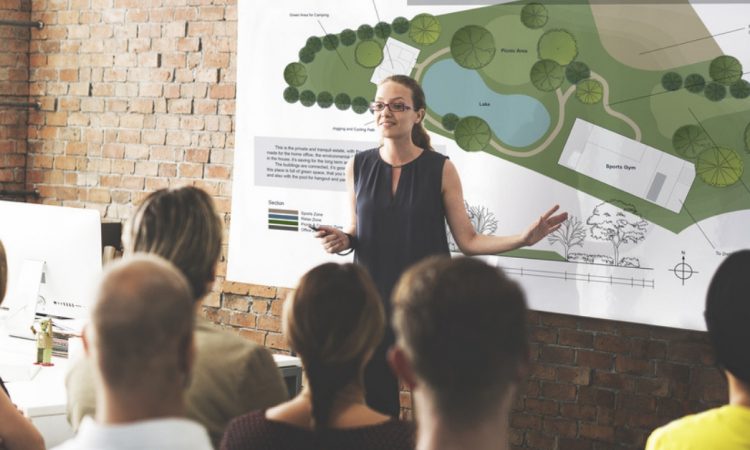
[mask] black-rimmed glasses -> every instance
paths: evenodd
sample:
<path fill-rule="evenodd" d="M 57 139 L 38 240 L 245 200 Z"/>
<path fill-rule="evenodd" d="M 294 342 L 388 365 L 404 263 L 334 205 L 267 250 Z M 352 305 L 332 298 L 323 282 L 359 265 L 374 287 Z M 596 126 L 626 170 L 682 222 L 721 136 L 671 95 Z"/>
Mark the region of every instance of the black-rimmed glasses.
<path fill-rule="evenodd" d="M 383 111 L 386 107 L 392 112 L 402 112 L 407 110 L 412 109 L 412 107 L 402 102 L 387 103 L 375 101 L 370 103 L 369 108 L 371 113 Z"/>

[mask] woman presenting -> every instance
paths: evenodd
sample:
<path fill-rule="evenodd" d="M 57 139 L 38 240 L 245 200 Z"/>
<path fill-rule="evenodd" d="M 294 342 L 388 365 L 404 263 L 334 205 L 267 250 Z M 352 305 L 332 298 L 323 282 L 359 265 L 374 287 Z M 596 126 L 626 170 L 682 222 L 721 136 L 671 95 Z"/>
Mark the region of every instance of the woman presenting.
<path fill-rule="evenodd" d="M 477 233 L 470 221 L 465 209 L 461 183 L 456 167 L 444 156 L 432 150 L 429 137 L 422 124 L 426 112 L 425 95 L 418 83 L 410 77 L 394 74 L 380 83 L 370 108 L 382 138 L 381 147 L 359 153 L 346 165 L 346 181 L 351 207 L 351 223 L 344 231 L 328 226 L 321 226 L 316 235 L 328 253 L 340 253 L 350 249 L 354 250 L 355 261 L 366 268 L 374 280 L 385 303 L 386 318 L 391 316 L 390 297 L 392 288 L 406 268 L 428 256 L 439 254 L 450 255 L 445 226 L 446 219 L 456 243 L 465 255 L 495 254 L 534 244 L 558 228 L 567 217 L 567 213 L 553 215 L 559 208 L 555 206 L 541 216 L 521 234 L 510 236 L 490 236 Z M 364 373 L 368 406 L 396 417 L 399 411 L 398 381 L 387 366 L 386 353 L 394 341 L 391 328 L 387 327 L 386 335 Z"/>

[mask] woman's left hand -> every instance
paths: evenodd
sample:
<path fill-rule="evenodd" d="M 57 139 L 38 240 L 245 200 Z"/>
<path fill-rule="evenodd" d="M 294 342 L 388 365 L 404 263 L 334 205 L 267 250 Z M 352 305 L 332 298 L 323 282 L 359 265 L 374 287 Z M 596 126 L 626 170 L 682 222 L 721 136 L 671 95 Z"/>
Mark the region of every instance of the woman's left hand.
<path fill-rule="evenodd" d="M 549 234 L 557 230 L 568 217 L 567 211 L 553 216 L 554 213 L 559 209 L 559 205 L 555 205 L 549 210 L 541 216 L 525 230 L 521 236 L 522 241 L 524 246 L 529 246 L 534 245 Z"/>

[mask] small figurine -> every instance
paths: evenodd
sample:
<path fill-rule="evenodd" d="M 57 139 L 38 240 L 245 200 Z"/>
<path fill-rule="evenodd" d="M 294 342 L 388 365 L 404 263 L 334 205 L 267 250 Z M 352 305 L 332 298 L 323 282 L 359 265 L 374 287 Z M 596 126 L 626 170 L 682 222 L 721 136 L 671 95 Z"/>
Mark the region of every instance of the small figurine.
<path fill-rule="evenodd" d="M 37 352 L 36 365 L 49 366 L 55 365 L 51 361 L 52 347 L 53 343 L 52 332 L 52 320 L 48 318 L 40 322 L 40 330 L 38 333 L 33 326 L 31 327 L 32 331 L 37 337 Z"/>

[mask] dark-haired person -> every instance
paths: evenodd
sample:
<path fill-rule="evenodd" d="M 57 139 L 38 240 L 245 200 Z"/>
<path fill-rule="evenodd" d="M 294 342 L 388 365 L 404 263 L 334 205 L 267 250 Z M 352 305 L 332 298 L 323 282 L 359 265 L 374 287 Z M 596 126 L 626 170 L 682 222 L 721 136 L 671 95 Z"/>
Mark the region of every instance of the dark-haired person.
<path fill-rule="evenodd" d="M 654 431 L 647 441 L 646 450 L 750 450 L 750 353 L 748 346 L 750 339 L 750 250 L 742 250 L 729 255 L 721 264 L 714 275 L 708 289 L 704 314 L 709 336 L 718 364 L 724 372 L 728 384 L 729 404 L 676 420 Z"/>
<path fill-rule="evenodd" d="M 418 432 L 417 450 L 501 450 L 509 448 L 509 415 L 517 387 L 527 370 L 529 351 L 526 328 L 526 308 L 524 294 L 517 284 L 506 277 L 502 271 L 475 259 L 463 258 L 432 257 L 409 269 L 400 280 L 394 291 L 394 326 L 397 337 L 397 344 L 389 354 L 390 362 L 398 374 L 411 389 L 415 406 Z"/>
<path fill-rule="evenodd" d="M 271 354 L 263 347 L 215 326 L 205 319 L 197 317 L 195 338 L 197 353 L 190 386 L 186 393 L 187 416 L 206 426 L 214 444 L 218 445 L 227 423 L 233 418 L 250 411 L 275 405 L 289 398 L 284 382 Z M 201 307 L 201 301 L 211 290 L 221 252 L 222 238 L 222 224 L 210 196 L 203 190 L 189 186 L 176 189 L 164 189 L 151 193 L 135 210 L 123 231 L 123 241 L 126 256 L 139 252 L 159 255 L 174 264 L 185 276 L 190 284 L 197 315 Z M 96 396 L 93 387 L 93 368 L 90 361 L 80 360 L 73 366 L 66 380 L 68 392 L 68 417 L 75 430 L 85 415 L 93 415 L 96 404 Z"/>
<path fill-rule="evenodd" d="M 314 268 L 303 276 L 296 290 L 285 303 L 283 314 L 283 329 L 290 345 L 300 356 L 308 381 L 302 393 L 290 401 L 269 409 L 247 414 L 230 422 L 221 445 L 222 450 L 252 449 L 257 450 L 413 450 L 413 426 L 377 412 L 366 405 L 362 378 L 364 367 L 382 335 L 385 321 L 381 301 L 371 279 L 361 267 L 351 264 L 340 265 L 329 263 Z"/>
<path fill-rule="evenodd" d="M 450 254 L 445 226 L 446 220 L 459 249 L 466 255 L 495 254 L 534 244 L 558 228 L 567 217 L 566 213 L 555 215 L 557 205 L 546 212 L 521 234 L 510 236 L 493 236 L 476 233 L 466 212 L 461 183 L 456 167 L 446 157 L 432 150 L 429 136 L 423 127 L 426 111 L 425 95 L 421 87 L 414 79 L 401 75 L 393 75 L 380 82 L 371 108 L 383 142 L 380 147 L 357 154 L 346 166 L 346 181 L 351 210 L 351 222 L 344 232 L 333 227 L 321 226 L 317 234 L 328 253 L 339 253 L 353 248 L 356 262 L 365 266 L 374 280 L 385 303 L 387 317 L 389 317 L 391 290 L 405 269 L 428 256 Z M 387 365 L 385 356 L 387 349 L 393 342 L 392 330 L 388 327 L 384 339 L 366 372 L 367 403 L 384 413 L 396 415 L 399 409 L 398 384 Z"/>
<path fill-rule="evenodd" d="M 84 348 L 94 363 L 95 381 L 98 392 L 96 419 L 85 417 L 76 436 L 59 446 L 55 450 L 114 450 L 149 449 L 174 450 L 211 450 L 212 446 L 206 429 L 197 422 L 184 418 L 184 393 L 188 386 L 195 356 L 194 337 L 194 303 L 190 286 L 180 271 L 162 258 L 153 255 L 141 254 L 119 261 L 108 268 L 99 286 L 90 324 L 84 332 Z"/>
<path fill-rule="evenodd" d="M 0 449 L 9 450 L 25 449 L 34 450 L 40 450 L 45 448 L 43 438 L 30 421 L 23 416 L 12 402 L 1 377 L 0 380 L 0 431 Z M 6 292 L 8 277 L 7 261 L 5 249 L 1 240 L 0 242 L 0 305 L 2 302 Z"/>

